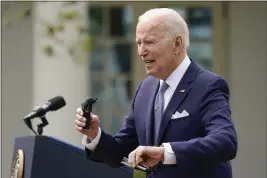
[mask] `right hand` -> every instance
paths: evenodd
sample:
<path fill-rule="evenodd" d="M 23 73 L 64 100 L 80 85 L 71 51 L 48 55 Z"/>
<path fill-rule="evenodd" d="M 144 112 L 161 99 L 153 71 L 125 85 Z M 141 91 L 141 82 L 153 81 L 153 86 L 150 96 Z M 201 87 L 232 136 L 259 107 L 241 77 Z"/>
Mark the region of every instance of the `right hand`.
<path fill-rule="evenodd" d="M 99 118 L 98 116 L 93 114 L 94 113 L 90 113 L 91 118 L 90 121 L 90 125 L 88 130 L 82 128 L 85 126 L 86 122 L 86 118 L 84 117 L 83 116 L 83 112 L 81 108 L 78 108 L 76 111 L 76 118 L 75 120 L 76 128 L 79 132 L 93 140 L 97 135 L 98 133 L 100 123 Z"/>

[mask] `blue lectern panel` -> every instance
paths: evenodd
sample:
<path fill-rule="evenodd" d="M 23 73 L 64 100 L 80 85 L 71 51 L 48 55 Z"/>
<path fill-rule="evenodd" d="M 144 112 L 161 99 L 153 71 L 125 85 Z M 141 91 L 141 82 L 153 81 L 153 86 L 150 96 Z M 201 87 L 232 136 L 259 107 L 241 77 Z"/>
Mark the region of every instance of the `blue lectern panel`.
<path fill-rule="evenodd" d="M 15 150 L 20 149 L 24 151 L 25 158 L 24 167 L 24 178 L 90 178 L 109 178 L 113 177 L 120 178 L 133 178 L 133 171 L 125 167 L 117 168 L 112 168 L 104 164 L 91 161 L 86 158 L 84 150 L 80 149 L 80 148 L 57 139 L 52 137 L 40 136 L 29 136 L 27 137 L 22 137 L 16 138 L 15 145 Z"/>

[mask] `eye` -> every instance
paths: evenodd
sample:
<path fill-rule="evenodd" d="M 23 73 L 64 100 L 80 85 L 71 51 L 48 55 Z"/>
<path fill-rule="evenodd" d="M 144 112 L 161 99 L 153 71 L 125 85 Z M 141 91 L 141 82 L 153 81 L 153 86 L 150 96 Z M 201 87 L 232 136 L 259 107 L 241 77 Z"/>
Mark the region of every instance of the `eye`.
<path fill-rule="evenodd" d="M 155 44 L 155 41 L 153 40 L 149 40 L 145 42 L 148 44 Z"/>

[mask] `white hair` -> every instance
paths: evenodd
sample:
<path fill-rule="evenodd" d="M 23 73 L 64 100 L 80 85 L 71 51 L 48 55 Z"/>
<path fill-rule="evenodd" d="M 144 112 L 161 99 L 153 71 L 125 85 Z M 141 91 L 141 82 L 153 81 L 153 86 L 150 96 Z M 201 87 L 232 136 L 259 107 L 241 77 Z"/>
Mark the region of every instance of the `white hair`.
<path fill-rule="evenodd" d="M 167 29 L 167 31 L 168 35 L 173 36 L 181 35 L 183 37 L 184 41 L 184 48 L 187 49 L 189 45 L 189 32 L 188 27 L 186 23 L 182 17 L 174 10 L 167 8 L 155 8 L 147 11 L 138 18 L 139 22 L 142 21 L 149 21 L 149 20 L 161 18 L 162 19 L 164 24 Z"/>

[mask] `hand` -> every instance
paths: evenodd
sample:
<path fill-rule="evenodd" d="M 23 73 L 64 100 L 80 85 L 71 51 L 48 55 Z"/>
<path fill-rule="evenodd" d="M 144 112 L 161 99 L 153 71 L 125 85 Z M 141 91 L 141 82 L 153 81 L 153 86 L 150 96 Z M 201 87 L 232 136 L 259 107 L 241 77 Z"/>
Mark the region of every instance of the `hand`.
<path fill-rule="evenodd" d="M 135 168 L 137 164 L 141 163 L 141 165 L 149 167 L 151 167 L 155 166 L 159 162 L 164 160 L 164 147 L 160 147 L 144 146 L 139 146 L 133 151 L 129 154 L 128 159 L 128 163 L 134 168 Z"/>
<path fill-rule="evenodd" d="M 94 113 L 90 113 L 91 118 L 90 121 L 90 125 L 88 130 L 83 128 L 86 124 L 86 119 L 87 118 L 83 117 L 83 112 L 81 108 L 78 108 L 76 111 L 76 121 L 75 119 L 76 128 L 79 132 L 87 136 L 91 139 L 93 140 L 97 135 L 98 134 L 99 124 L 100 123 L 99 118 L 98 116 L 93 114 Z"/>

